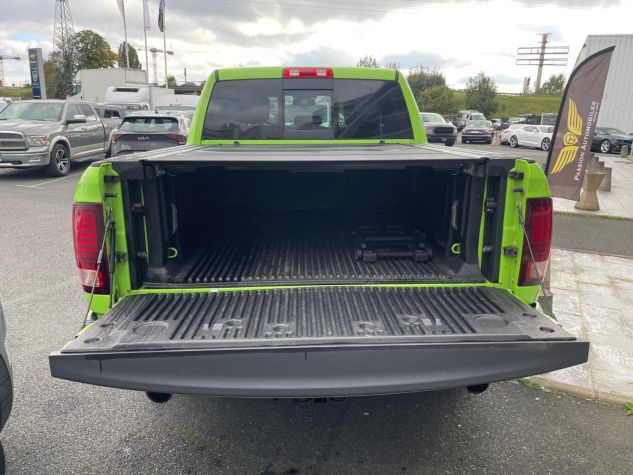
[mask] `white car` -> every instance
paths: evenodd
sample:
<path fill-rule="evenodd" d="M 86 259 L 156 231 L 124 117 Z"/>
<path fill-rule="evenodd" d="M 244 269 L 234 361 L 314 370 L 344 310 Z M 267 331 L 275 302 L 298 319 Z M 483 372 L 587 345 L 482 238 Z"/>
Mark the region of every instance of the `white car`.
<path fill-rule="evenodd" d="M 554 130 L 554 126 L 542 125 L 524 125 L 523 127 L 512 129 L 509 139 L 510 146 L 514 148 L 522 146 L 538 148 L 544 151 L 548 151 L 550 147 Z"/>
<path fill-rule="evenodd" d="M 500 144 L 503 145 L 509 145 L 510 139 L 510 138 L 517 129 L 522 128 L 526 126 L 526 124 L 522 123 L 515 123 L 513 124 L 512 124 L 507 128 L 502 131 L 500 137 Z"/>

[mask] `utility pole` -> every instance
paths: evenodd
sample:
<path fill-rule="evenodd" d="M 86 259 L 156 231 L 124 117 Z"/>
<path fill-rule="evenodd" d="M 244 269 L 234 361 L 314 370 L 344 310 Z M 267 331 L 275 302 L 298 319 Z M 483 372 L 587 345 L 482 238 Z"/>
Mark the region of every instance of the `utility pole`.
<path fill-rule="evenodd" d="M 539 63 L 536 81 L 535 84 L 535 92 L 539 92 L 541 85 L 542 74 L 545 57 L 545 50 L 546 46 L 549 42 L 551 37 L 549 34 L 541 33 L 541 44 L 539 56 Z"/>
<path fill-rule="evenodd" d="M 535 93 L 538 93 L 541 87 L 543 66 L 566 66 L 568 61 L 569 46 L 546 46 L 551 40 L 551 35 L 547 33 L 540 33 L 540 47 L 521 47 L 517 49 L 517 55 L 521 57 L 516 59 L 516 65 L 538 66 L 537 77 L 535 83 Z"/>
<path fill-rule="evenodd" d="M 3 62 L 6 60 L 21 60 L 20 56 L 14 56 L 0 55 L 0 87 L 4 87 L 4 67 Z"/>

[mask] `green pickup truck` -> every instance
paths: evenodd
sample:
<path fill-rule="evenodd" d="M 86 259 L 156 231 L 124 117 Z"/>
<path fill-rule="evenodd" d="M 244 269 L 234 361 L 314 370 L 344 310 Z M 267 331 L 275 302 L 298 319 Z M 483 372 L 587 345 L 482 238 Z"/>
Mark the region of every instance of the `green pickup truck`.
<path fill-rule="evenodd" d="M 519 158 L 487 158 L 468 151 L 428 145 L 415 101 L 405 77 L 394 70 L 350 68 L 274 68 L 225 69 L 213 72 L 205 86 L 185 146 L 103 160 L 88 168 L 78 184 L 72 218 L 77 266 L 90 309 L 80 334 L 49 358 L 52 376 L 75 381 L 147 392 L 153 401 L 166 401 L 172 393 L 240 397 L 326 397 L 396 393 L 462 387 L 480 392 L 491 382 L 537 374 L 586 362 L 589 343 L 575 338 L 534 307 L 549 257 L 552 231 L 552 207 L 547 180 L 538 164 Z"/>

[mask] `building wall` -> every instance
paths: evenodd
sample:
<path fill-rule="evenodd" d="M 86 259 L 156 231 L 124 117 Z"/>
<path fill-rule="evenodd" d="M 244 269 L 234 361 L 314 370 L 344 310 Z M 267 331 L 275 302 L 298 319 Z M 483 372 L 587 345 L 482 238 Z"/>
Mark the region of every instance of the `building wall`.
<path fill-rule="evenodd" d="M 598 126 L 616 127 L 627 133 L 633 132 L 633 35 L 589 35 L 579 55 L 577 63 L 581 61 L 590 55 L 610 46 L 616 46 L 608 74 L 602 106 L 598 119 Z"/>

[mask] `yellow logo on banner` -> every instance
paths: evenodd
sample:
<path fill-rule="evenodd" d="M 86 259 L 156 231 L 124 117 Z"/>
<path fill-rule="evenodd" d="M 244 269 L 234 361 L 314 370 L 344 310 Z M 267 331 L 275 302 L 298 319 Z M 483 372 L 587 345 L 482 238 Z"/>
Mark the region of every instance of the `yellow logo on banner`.
<path fill-rule="evenodd" d="M 583 125 L 583 121 L 579 113 L 578 113 L 576 104 L 570 97 L 569 101 L 568 114 L 568 119 L 567 123 L 568 127 L 568 132 L 564 135 L 563 142 L 565 146 L 561 150 L 551 171 L 552 174 L 558 173 L 575 160 L 579 149 L 577 145 L 579 141 Z"/>

